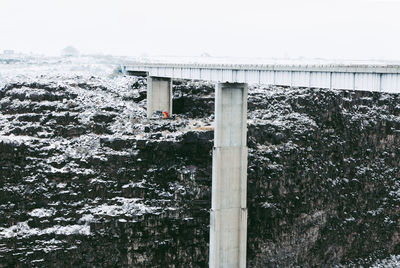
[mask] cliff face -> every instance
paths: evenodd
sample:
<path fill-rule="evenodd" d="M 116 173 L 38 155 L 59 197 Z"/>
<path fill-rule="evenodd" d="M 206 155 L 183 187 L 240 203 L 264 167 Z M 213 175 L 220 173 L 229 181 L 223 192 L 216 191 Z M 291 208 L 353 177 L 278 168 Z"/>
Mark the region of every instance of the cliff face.
<path fill-rule="evenodd" d="M 267 120 L 255 121 L 249 125 L 249 145 L 252 149 L 249 158 L 249 190 L 248 194 L 249 206 L 249 266 L 289 266 L 293 265 L 310 266 L 340 264 L 370 264 L 391 254 L 399 254 L 399 205 L 400 113 L 399 96 L 365 92 L 341 92 L 307 89 L 303 90 L 274 91 L 264 94 L 252 94 L 252 98 L 261 100 L 257 104 L 249 106 L 252 118 L 265 112 Z"/>
<path fill-rule="evenodd" d="M 130 77 L 101 78 L 94 76 L 42 76 L 10 82 L 0 90 L 0 267 L 51 266 L 67 266 L 206 267 L 208 262 L 209 218 L 213 135 L 214 85 L 206 83 L 178 81 L 174 83 L 174 115 L 169 119 L 149 120 L 145 119 L 145 79 Z M 248 267 L 255 267 L 365 265 L 395 262 L 400 252 L 400 181 L 400 96 L 378 93 L 268 87 L 251 87 L 249 93 L 248 145 L 249 149 L 248 186 Z"/>

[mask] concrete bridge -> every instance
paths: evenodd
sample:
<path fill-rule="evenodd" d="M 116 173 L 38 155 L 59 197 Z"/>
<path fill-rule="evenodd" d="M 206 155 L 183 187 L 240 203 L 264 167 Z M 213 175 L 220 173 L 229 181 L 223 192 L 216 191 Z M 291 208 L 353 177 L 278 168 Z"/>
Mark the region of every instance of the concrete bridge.
<path fill-rule="evenodd" d="M 203 65 L 135 63 L 128 66 L 121 66 L 124 73 L 135 75 L 148 76 L 147 103 L 147 115 L 150 119 L 155 111 L 166 111 L 172 114 L 172 78 L 197 79 L 213 81 L 217 82 L 215 98 L 215 120 L 212 181 L 212 204 L 210 214 L 210 238 L 209 267 L 246 267 L 247 219 L 247 142 L 247 83 L 267 84 L 288 86 L 377 91 L 386 92 L 400 92 L 400 66 L 371 66 L 367 65 L 359 66 L 324 65 L 317 66 L 261 65 Z"/>
<path fill-rule="evenodd" d="M 195 79 L 219 82 L 255 83 L 257 84 L 276 85 L 300 87 L 311 87 L 333 89 L 362 90 L 400 93 L 400 65 L 293 65 L 241 65 L 219 64 L 173 64 L 151 63 L 132 63 L 121 67 L 123 71 L 129 73 L 138 73 L 147 74 L 151 76 L 176 78 L 187 79 Z"/>

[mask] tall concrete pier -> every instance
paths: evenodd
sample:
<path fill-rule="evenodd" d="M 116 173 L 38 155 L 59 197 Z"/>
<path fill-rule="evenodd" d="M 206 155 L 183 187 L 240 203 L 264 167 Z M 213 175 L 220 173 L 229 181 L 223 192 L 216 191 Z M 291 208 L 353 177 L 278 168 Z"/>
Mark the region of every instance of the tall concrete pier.
<path fill-rule="evenodd" d="M 172 115 L 172 96 L 173 98 L 172 89 L 172 79 L 170 78 L 149 76 L 147 79 L 147 117 L 150 118 L 155 111 L 167 112 Z"/>
<path fill-rule="evenodd" d="M 210 230 L 210 255 L 209 267 L 215 268 L 226 267 L 238 267 L 242 268 L 246 267 L 247 220 L 247 206 L 246 202 L 247 180 L 247 84 L 241 83 L 220 83 L 216 86 L 215 107 L 215 130 L 213 158 L 212 191 L 212 200 Z"/>

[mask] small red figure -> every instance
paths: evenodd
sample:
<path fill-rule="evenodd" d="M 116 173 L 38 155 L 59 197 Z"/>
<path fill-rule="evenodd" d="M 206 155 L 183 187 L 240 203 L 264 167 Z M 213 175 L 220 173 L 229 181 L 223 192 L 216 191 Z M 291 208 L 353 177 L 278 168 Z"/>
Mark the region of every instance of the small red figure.
<path fill-rule="evenodd" d="M 163 112 L 164 118 L 168 118 L 169 116 L 168 112 L 163 111 L 165 112 Z"/>

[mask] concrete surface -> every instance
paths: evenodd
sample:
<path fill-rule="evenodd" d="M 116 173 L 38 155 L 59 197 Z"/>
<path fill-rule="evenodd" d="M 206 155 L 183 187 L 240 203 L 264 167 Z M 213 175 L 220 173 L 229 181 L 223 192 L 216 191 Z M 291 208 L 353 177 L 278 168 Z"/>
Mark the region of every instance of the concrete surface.
<path fill-rule="evenodd" d="M 160 77 L 148 76 L 147 93 L 147 117 L 150 118 L 154 112 L 159 111 L 163 112 L 165 111 L 172 115 L 172 79 L 170 78 Z"/>
<path fill-rule="evenodd" d="M 247 84 L 239 83 L 219 83 L 216 87 L 215 118 L 215 125 L 213 159 L 212 190 L 212 201 L 210 227 L 210 267 L 246 267 L 247 218 L 246 191 L 247 193 L 247 147 L 246 143 L 247 135 Z"/>

